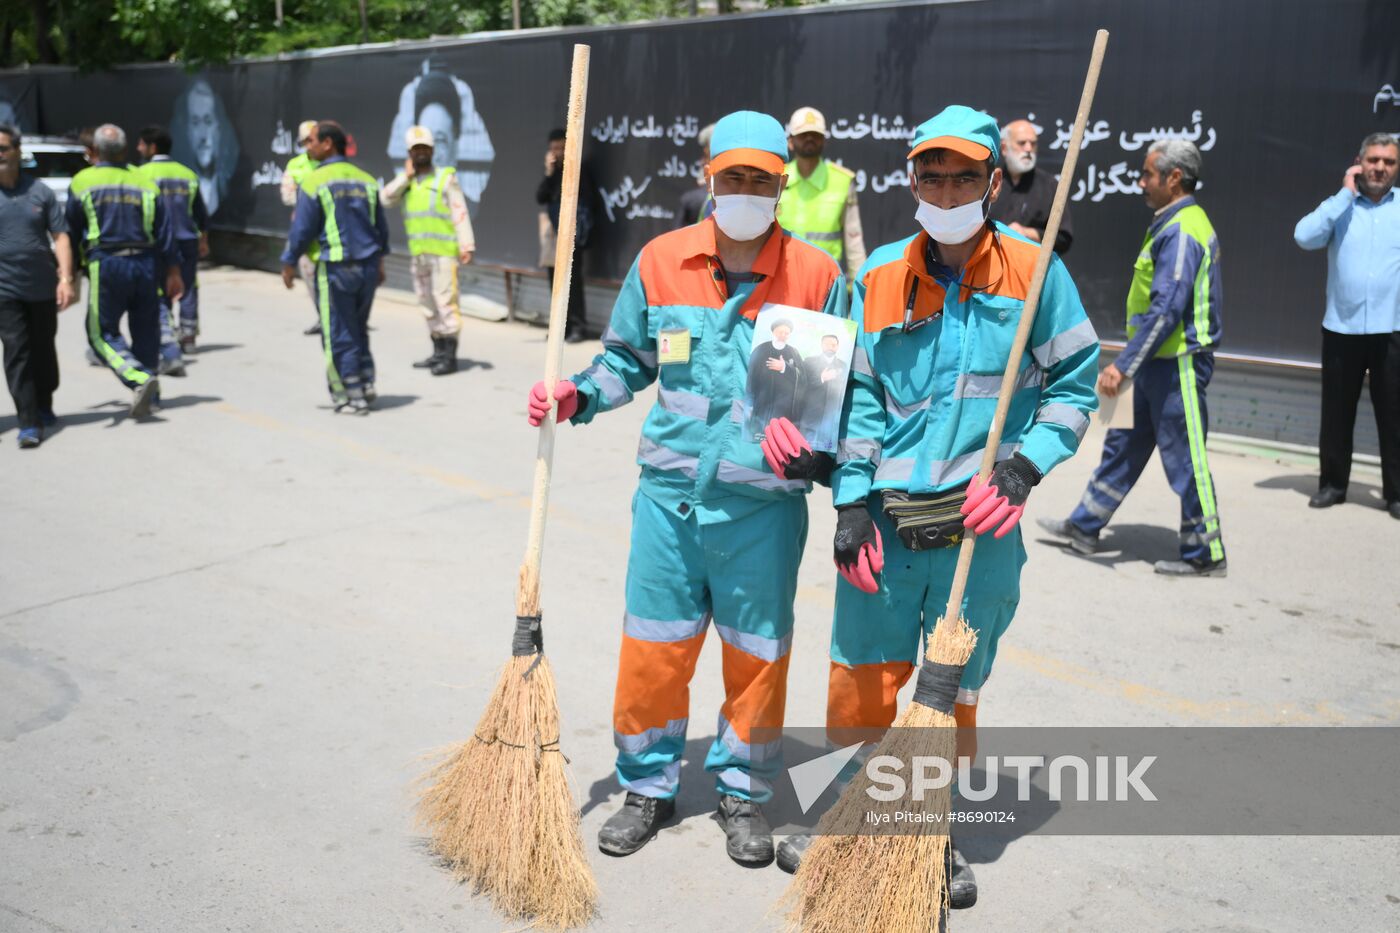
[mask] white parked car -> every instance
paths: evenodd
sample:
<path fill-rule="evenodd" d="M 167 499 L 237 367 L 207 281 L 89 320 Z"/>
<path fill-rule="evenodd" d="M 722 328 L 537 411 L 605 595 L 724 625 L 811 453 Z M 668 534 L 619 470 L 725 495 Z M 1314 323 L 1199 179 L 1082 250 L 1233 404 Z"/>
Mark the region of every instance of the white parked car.
<path fill-rule="evenodd" d="M 83 147 L 70 138 L 35 136 L 22 137 L 22 155 L 21 171 L 37 176 L 54 191 L 60 204 L 66 204 L 68 190 L 72 177 L 89 165 Z"/>

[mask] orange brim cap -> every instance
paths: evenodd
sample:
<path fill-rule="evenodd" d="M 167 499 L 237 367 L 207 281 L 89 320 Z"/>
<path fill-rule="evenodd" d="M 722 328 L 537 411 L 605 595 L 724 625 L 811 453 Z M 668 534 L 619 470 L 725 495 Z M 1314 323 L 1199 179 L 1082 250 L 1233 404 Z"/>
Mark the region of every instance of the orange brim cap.
<path fill-rule="evenodd" d="M 907 158 L 912 160 L 917 154 L 936 148 L 948 149 L 961 154 L 976 161 L 983 162 L 991 158 L 992 152 L 988 147 L 957 136 L 941 136 L 919 142 L 909 153 Z"/>
<path fill-rule="evenodd" d="M 745 166 L 757 168 L 773 174 L 780 175 L 784 173 L 785 163 L 783 159 L 769 151 L 751 148 L 734 148 L 721 153 L 712 158 L 708 167 L 709 174 L 713 175 L 733 166 Z"/>

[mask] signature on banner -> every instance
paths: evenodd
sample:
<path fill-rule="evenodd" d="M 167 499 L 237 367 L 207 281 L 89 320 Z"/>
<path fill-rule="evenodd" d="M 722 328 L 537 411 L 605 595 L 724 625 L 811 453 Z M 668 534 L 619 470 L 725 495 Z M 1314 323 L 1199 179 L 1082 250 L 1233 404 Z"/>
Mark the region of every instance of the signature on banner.
<path fill-rule="evenodd" d="M 642 218 L 671 220 L 675 217 L 675 211 L 660 205 L 643 203 L 641 199 L 653 180 L 651 175 L 646 176 L 639 185 L 628 174 L 617 187 L 612 189 L 600 188 L 599 193 L 609 220 L 615 222 L 620 219 L 629 220 Z"/>

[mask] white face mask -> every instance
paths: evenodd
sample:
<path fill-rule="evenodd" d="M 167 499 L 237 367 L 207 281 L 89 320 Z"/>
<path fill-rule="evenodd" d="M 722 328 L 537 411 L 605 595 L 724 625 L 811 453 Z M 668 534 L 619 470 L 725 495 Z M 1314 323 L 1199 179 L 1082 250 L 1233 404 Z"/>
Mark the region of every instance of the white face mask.
<path fill-rule="evenodd" d="M 948 245 L 958 245 L 970 239 L 985 223 L 991 181 L 982 199 L 951 209 L 944 209 L 920 200 L 914 217 L 934 241 Z"/>
<path fill-rule="evenodd" d="M 752 195 L 715 195 L 711 184 L 711 195 L 715 203 L 714 216 L 717 224 L 728 237 L 737 241 L 749 241 L 763 234 L 774 222 L 778 198 L 768 198 Z"/>

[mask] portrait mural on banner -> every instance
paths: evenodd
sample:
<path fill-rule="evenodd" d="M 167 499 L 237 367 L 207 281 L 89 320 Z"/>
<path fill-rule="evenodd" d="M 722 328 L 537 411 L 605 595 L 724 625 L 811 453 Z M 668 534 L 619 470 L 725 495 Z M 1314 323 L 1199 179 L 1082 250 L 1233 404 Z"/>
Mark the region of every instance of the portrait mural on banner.
<path fill-rule="evenodd" d="M 456 169 L 460 186 L 467 200 L 470 213 L 475 216 L 488 181 L 495 152 L 487 129 L 475 106 L 474 93 L 466 82 L 444 70 L 433 59 L 424 59 L 419 73 L 401 89 L 398 109 L 388 136 L 387 154 L 398 163 L 408 156 L 404 135 L 410 126 L 421 125 L 429 129 L 434 139 L 434 163 L 439 167 L 450 167 Z"/>
<path fill-rule="evenodd" d="M 174 111 L 170 121 L 173 159 L 193 169 L 199 175 L 199 193 L 210 216 L 214 216 L 229 194 L 240 151 L 236 134 L 223 103 L 207 80 L 201 77 L 194 80 L 176 100 Z"/>

